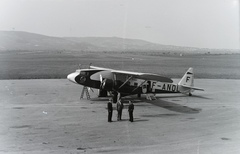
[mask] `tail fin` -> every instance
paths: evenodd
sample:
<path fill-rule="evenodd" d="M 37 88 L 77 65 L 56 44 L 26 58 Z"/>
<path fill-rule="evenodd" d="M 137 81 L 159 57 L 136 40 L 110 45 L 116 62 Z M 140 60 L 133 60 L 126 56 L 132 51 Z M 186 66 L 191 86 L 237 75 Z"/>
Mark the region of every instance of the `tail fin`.
<path fill-rule="evenodd" d="M 178 84 L 179 85 L 193 87 L 194 85 L 194 79 L 193 68 L 190 67 L 186 73 L 184 75 Z"/>
<path fill-rule="evenodd" d="M 199 90 L 204 91 L 204 89 L 200 88 L 194 87 L 194 77 L 193 68 L 190 67 L 179 82 L 178 84 L 179 88 L 179 91 L 182 93 L 191 95 L 191 91 L 192 92 L 195 90 Z"/>

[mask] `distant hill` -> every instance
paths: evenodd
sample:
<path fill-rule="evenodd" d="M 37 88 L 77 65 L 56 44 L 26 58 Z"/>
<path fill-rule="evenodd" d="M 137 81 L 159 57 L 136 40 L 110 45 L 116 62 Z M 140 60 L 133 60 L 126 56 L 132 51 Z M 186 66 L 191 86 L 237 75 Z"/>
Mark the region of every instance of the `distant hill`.
<path fill-rule="evenodd" d="M 40 50 L 57 51 L 55 50 L 68 51 L 137 51 L 141 52 L 141 51 L 145 52 L 150 51 L 162 52 L 191 53 L 218 53 L 235 52 L 239 52 L 239 50 L 231 50 L 209 49 L 205 49 L 189 47 L 184 47 L 169 45 L 165 45 L 148 42 L 143 40 L 135 39 L 126 39 L 115 37 L 54 37 L 37 34 L 33 33 L 17 31 L 0 31 L 0 50 L 4 51 L 9 50 Z"/>
<path fill-rule="evenodd" d="M 67 40 L 69 40 L 80 43 L 85 43 L 94 45 L 99 47 L 108 51 L 161 51 L 166 50 L 164 51 L 180 50 L 184 50 L 189 49 L 193 50 L 198 48 L 190 48 L 175 46 L 158 44 L 149 42 L 147 41 L 136 39 L 126 39 L 115 37 L 66 37 Z"/>
<path fill-rule="evenodd" d="M 91 50 L 97 48 L 93 46 L 94 45 L 83 43 L 79 43 L 65 39 L 66 38 L 53 37 L 37 34 L 25 32 L 13 31 L 0 31 L 0 50 Z"/>

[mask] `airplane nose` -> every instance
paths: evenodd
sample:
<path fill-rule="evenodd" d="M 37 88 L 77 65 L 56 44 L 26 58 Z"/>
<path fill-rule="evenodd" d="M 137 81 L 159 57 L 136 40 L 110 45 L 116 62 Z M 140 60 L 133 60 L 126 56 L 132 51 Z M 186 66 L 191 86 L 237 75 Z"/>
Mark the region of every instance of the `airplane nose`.
<path fill-rule="evenodd" d="M 77 83 L 75 79 L 75 77 L 79 74 L 77 73 L 72 73 L 68 75 L 67 78 L 68 80 L 74 83 Z"/>

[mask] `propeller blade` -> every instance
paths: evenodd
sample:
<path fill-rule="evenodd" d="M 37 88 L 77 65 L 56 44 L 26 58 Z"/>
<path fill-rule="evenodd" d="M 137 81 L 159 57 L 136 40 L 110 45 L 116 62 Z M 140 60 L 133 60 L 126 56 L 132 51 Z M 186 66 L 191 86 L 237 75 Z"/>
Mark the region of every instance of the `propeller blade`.
<path fill-rule="evenodd" d="M 100 73 L 100 81 L 102 84 L 103 80 L 102 75 Z"/>

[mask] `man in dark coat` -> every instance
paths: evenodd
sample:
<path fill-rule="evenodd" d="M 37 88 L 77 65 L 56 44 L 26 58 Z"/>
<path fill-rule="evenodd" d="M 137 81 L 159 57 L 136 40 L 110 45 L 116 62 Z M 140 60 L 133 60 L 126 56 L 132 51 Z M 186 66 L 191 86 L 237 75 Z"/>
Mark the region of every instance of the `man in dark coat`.
<path fill-rule="evenodd" d="M 110 99 L 107 105 L 108 111 L 108 122 L 112 122 L 112 113 L 113 111 L 112 102 Z"/>
<path fill-rule="evenodd" d="M 117 119 L 118 121 L 121 120 L 122 112 L 124 106 L 123 105 L 123 104 L 119 98 L 119 101 L 117 103 L 117 107 L 118 115 Z"/>
<path fill-rule="evenodd" d="M 130 100 L 129 102 L 128 110 L 129 114 L 129 121 L 133 122 L 133 115 L 134 105 Z"/>

